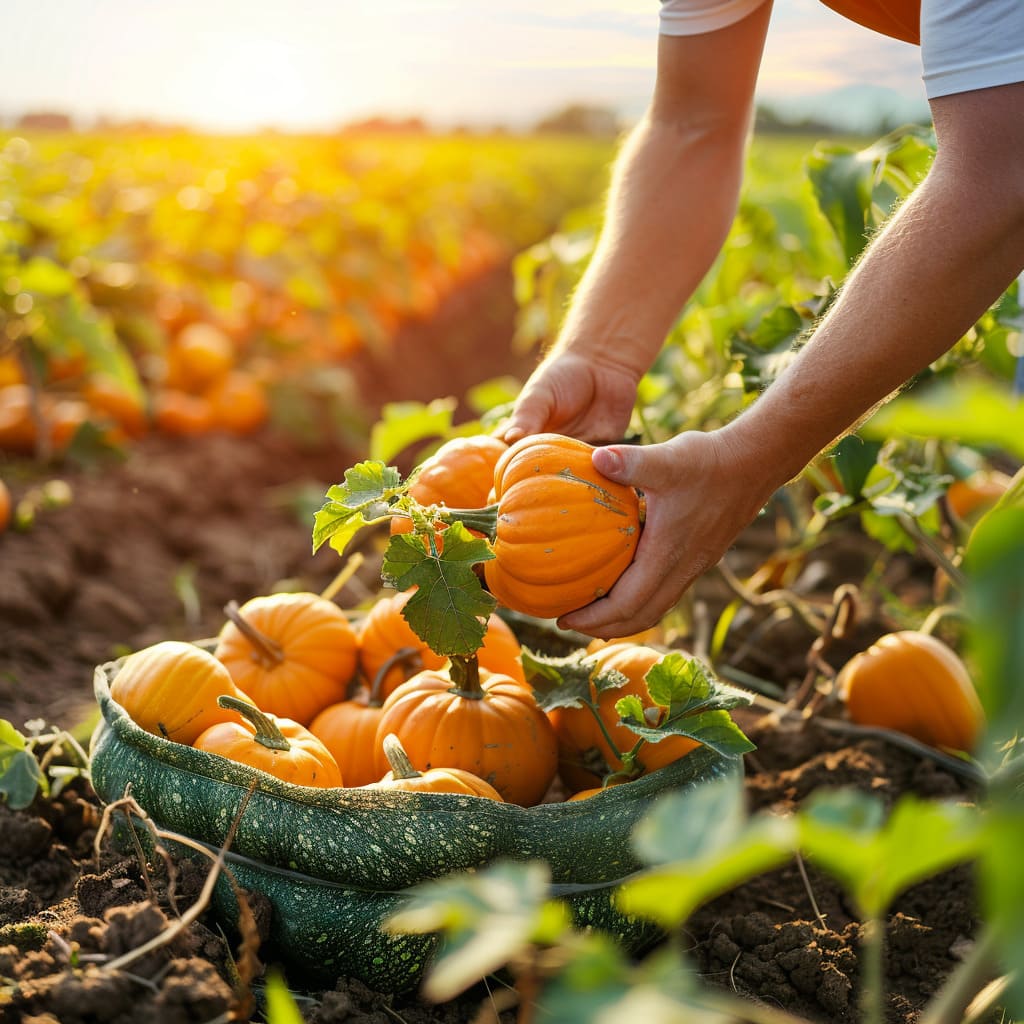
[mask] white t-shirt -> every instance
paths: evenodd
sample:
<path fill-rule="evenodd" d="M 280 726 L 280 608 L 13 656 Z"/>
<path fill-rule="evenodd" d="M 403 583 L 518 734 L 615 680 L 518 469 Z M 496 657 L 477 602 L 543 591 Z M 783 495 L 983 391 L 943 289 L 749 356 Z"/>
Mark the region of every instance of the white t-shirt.
<path fill-rule="evenodd" d="M 927 97 L 931 98 L 1024 81 L 1024 0 L 921 0 L 921 40 L 923 75 Z M 740 20 L 762 4 L 766 0 L 661 0 L 660 33 L 667 35 L 697 35 L 725 27 Z"/>

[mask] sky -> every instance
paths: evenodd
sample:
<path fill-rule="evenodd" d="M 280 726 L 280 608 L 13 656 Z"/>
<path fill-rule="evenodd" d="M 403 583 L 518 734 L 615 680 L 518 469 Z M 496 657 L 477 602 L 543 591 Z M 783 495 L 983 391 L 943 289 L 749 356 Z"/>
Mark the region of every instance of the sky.
<path fill-rule="evenodd" d="M 600 103 L 632 121 L 643 109 L 653 87 L 658 0 L 302 0 L 3 0 L 5 37 L 0 73 L 0 120 L 41 109 L 64 111 L 86 124 L 102 114 L 122 119 L 146 117 L 214 130 L 251 130 L 272 125 L 287 130 L 323 130 L 369 115 L 420 116 L 439 125 L 462 123 L 526 125 L 570 102 Z M 815 0 L 776 0 L 758 90 L 765 102 L 814 95 L 855 83 L 883 86 L 923 103 L 918 49 L 852 25 Z"/>

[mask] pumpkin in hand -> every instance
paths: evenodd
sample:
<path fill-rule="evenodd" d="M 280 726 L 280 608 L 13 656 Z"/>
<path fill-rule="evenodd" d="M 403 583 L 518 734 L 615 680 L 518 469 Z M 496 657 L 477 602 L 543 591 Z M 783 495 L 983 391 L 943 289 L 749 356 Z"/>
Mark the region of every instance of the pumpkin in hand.
<path fill-rule="evenodd" d="M 218 637 L 214 655 L 227 667 L 237 687 L 266 712 L 307 725 L 320 710 L 345 698 L 357 665 L 357 640 L 355 631 L 342 610 L 332 602 L 312 593 L 298 592 L 253 597 L 240 608 L 232 601 L 225 610 L 228 618 Z"/>
<path fill-rule="evenodd" d="M 527 436 L 510 447 L 496 464 L 493 484 L 495 505 L 474 515 L 471 510 L 454 510 L 449 519 L 459 519 L 467 529 L 478 529 L 490 539 L 494 557 L 483 564 L 487 586 L 498 601 L 511 609 L 542 618 L 555 618 L 588 604 L 605 595 L 632 561 L 641 533 L 641 502 L 636 490 L 603 477 L 592 467 L 592 445 L 556 433 Z"/>
<path fill-rule="evenodd" d="M 447 793 L 482 797 L 502 802 L 500 794 L 488 783 L 471 773 L 458 768 L 436 767 L 422 773 L 414 768 L 399 740 L 394 734 L 387 734 L 382 741 L 382 749 L 391 769 L 378 781 L 365 787 L 372 789 L 386 789 L 425 793 Z"/>
<path fill-rule="evenodd" d="M 212 726 L 197 737 L 193 745 L 197 749 L 222 756 L 268 773 L 281 780 L 298 785 L 326 788 L 343 786 L 343 777 L 334 759 L 323 743 L 301 725 L 293 721 L 267 715 L 246 701 L 222 696 L 219 700 L 221 707 L 241 714 L 244 719 L 225 722 Z"/>
<path fill-rule="evenodd" d="M 393 732 L 399 739 L 413 763 L 428 769 L 440 766 L 466 770 L 490 783 L 507 802 L 528 806 L 541 802 L 554 776 L 557 765 L 557 741 L 552 726 L 529 690 L 510 677 L 478 668 L 475 657 L 453 656 L 447 670 L 425 670 L 404 683 L 386 700 L 378 728 L 378 766 L 382 777 L 390 767 L 383 752 L 383 737 Z"/>
<path fill-rule="evenodd" d="M 164 641 L 126 656 L 111 684 L 111 696 L 142 729 L 175 742 L 191 745 L 202 732 L 214 724 L 230 720 L 234 716 L 216 703 L 221 694 L 239 698 L 244 696 L 235 685 L 226 667 L 209 652 L 193 644 L 176 641 Z"/>
<path fill-rule="evenodd" d="M 979 698 L 965 665 L 954 651 L 934 636 L 919 631 L 906 630 L 884 635 L 867 649 L 853 656 L 841 669 L 836 680 L 836 687 L 851 720 L 862 725 L 877 726 L 902 732 L 932 746 L 962 751 L 973 750 L 984 726 L 984 714 Z"/>

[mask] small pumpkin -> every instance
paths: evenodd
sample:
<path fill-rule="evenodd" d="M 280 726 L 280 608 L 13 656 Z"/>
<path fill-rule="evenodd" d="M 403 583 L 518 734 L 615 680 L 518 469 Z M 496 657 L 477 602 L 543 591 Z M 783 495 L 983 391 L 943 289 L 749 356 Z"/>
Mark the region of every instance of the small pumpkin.
<path fill-rule="evenodd" d="M 652 725 L 656 725 L 664 709 L 651 701 L 645 680 L 646 673 L 664 656 L 657 649 L 622 641 L 597 649 L 593 654 L 595 666 L 594 675 L 609 671 L 621 672 L 628 680 L 623 686 L 606 689 L 598 694 L 592 683 L 592 696 L 596 696 L 598 711 L 605 730 L 614 745 L 614 751 L 592 711 L 586 706 L 553 709 L 549 714 L 559 742 L 559 776 L 571 790 L 594 788 L 609 773 L 621 770 L 624 766 L 616 751 L 625 753 L 633 749 L 640 737 L 621 723 L 615 705 L 622 697 L 635 696 L 641 700 Z M 700 744 L 681 736 L 670 736 L 655 743 L 645 741 L 637 757 L 645 772 L 653 771 L 689 753 Z"/>
<path fill-rule="evenodd" d="M 539 803 L 549 787 L 557 768 L 558 750 L 554 729 L 528 689 L 507 675 L 492 673 L 478 667 L 475 658 L 455 656 L 445 670 L 424 670 L 400 686 L 387 698 L 378 727 L 378 766 L 382 775 L 389 769 L 382 745 L 384 736 L 394 732 L 415 764 L 430 768 L 440 766 L 459 768 L 473 773 L 491 784 L 507 802 L 528 806 Z"/>
<path fill-rule="evenodd" d="M 410 590 L 380 599 L 370 608 L 359 627 L 359 667 L 366 678 L 373 679 L 398 652 L 410 649 L 416 654 L 387 670 L 380 690 L 385 699 L 404 681 L 423 669 L 440 669 L 446 663 L 446 657 L 435 654 L 415 632 L 405 619 L 402 611 L 414 592 Z M 495 613 L 489 617 L 482 645 L 477 654 L 480 667 L 508 675 L 525 685 L 525 678 L 520 658 L 520 645 L 512 629 Z"/>
<path fill-rule="evenodd" d="M 954 651 L 934 636 L 919 631 L 905 630 L 884 635 L 867 649 L 853 656 L 841 669 L 836 680 L 837 690 L 850 719 L 859 724 L 887 728 L 902 732 L 932 746 L 964 751 L 972 751 L 984 726 L 984 711 L 965 665 Z"/>
<path fill-rule="evenodd" d="M 450 508 L 471 509 L 481 508 L 488 504 L 493 484 L 495 466 L 509 446 L 493 435 L 480 434 L 453 438 L 443 444 L 430 456 L 422 462 L 409 489 L 409 493 L 422 505 L 443 504 Z M 391 520 L 391 533 L 411 532 L 411 520 L 396 517 Z"/>
<path fill-rule="evenodd" d="M 375 675 L 369 685 L 360 686 L 350 699 L 332 704 L 318 713 L 309 726 L 310 731 L 320 739 L 331 752 L 349 786 L 360 787 L 379 780 L 380 774 L 377 763 L 376 736 L 384 699 L 382 692 L 383 681 L 397 662 L 412 658 L 418 659 L 418 650 L 411 648 L 399 650 Z"/>
<path fill-rule="evenodd" d="M 217 705 L 218 698 L 223 695 L 239 698 L 245 697 L 236 687 L 226 667 L 210 653 L 195 645 L 177 641 L 164 641 L 128 655 L 124 660 L 111 683 L 111 695 L 140 727 L 151 733 L 190 746 L 201 733 L 211 726 L 231 719 L 231 713 Z"/>
<path fill-rule="evenodd" d="M 1002 472 L 994 470 L 980 470 L 965 478 L 955 480 L 947 489 L 947 500 L 952 511 L 961 519 L 969 519 L 977 512 L 992 506 L 1007 491 L 1013 479 Z"/>
<path fill-rule="evenodd" d="M 245 700 L 223 696 L 218 699 L 219 707 L 243 715 L 243 720 L 226 721 L 212 726 L 198 736 L 193 745 L 196 749 L 219 755 L 266 772 L 281 780 L 299 785 L 327 788 L 343 786 L 343 777 L 333 757 L 321 741 L 297 722 L 268 715 Z"/>
<path fill-rule="evenodd" d="M 237 686 L 266 712 L 308 725 L 322 709 L 345 698 L 357 664 L 357 634 L 343 611 L 334 603 L 310 592 L 268 594 L 251 599 L 239 608 L 233 601 L 225 610 L 229 618 L 219 633 L 214 654 L 228 669 Z"/>
<path fill-rule="evenodd" d="M 513 444 L 495 465 L 493 486 L 496 505 L 473 515 L 471 510 L 454 510 L 449 518 L 461 520 L 468 529 L 478 529 L 490 538 L 495 557 L 483 563 L 486 584 L 498 601 L 511 609 L 542 618 L 556 618 L 604 596 L 632 561 L 641 531 L 641 500 L 634 488 L 605 479 L 592 465 L 593 446 L 572 438 L 550 433 L 528 436 Z"/>
<path fill-rule="evenodd" d="M 426 793 L 449 793 L 481 797 L 502 802 L 501 796 L 491 785 L 470 772 L 451 767 L 435 767 L 423 773 L 416 770 L 395 734 L 387 734 L 382 741 L 382 749 L 391 769 L 377 782 L 372 783 L 365 788 L 372 789 L 387 789 Z"/>

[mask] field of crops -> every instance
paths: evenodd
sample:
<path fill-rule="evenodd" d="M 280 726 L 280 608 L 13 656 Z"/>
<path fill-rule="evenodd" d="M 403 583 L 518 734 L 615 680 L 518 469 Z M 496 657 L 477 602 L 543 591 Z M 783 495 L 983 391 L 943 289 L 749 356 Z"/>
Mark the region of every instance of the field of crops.
<path fill-rule="evenodd" d="M 947 355 L 776 495 L 723 559 L 651 631 L 607 643 L 554 626 L 627 565 L 643 528 L 642 495 L 593 475 L 588 449 L 567 438 L 508 447 L 492 434 L 556 327 L 595 246 L 614 143 L 580 138 L 360 135 L 317 137 L 0 136 L 0 1021 L 447 1022 L 751 1021 L 757 1024 L 1006 1021 L 1024 1016 L 1019 729 L 1024 721 L 1024 416 L 1013 388 L 1024 322 L 1018 282 Z M 928 170 L 933 138 L 916 128 L 875 140 L 755 137 L 740 209 L 725 246 L 642 383 L 630 429 L 643 444 L 728 423 L 766 388 L 826 308 L 873 231 Z M 578 486 L 598 488 L 612 520 L 559 530 Z"/>

